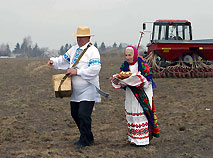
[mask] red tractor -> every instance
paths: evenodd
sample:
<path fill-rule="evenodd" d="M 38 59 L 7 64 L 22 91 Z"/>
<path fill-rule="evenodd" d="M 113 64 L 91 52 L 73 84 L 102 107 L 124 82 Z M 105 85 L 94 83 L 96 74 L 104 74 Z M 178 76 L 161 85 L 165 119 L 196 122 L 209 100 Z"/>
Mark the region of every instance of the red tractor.
<path fill-rule="evenodd" d="M 151 35 L 151 39 L 147 46 L 148 48 L 147 55 L 145 59 L 152 68 L 153 73 L 154 77 L 158 77 L 162 78 L 167 77 L 178 77 L 182 78 L 189 77 L 213 77 L 213 69 L 212 65 L 213 61 L 213 39 L 197 40 L 192 40 L 192 34 L 191 23 L 186 20 L 158 20 L 153 23 L 153 29 Z M 143 30 L 146 31 L 146 27 L 147 23 L 143 23 Z"/>

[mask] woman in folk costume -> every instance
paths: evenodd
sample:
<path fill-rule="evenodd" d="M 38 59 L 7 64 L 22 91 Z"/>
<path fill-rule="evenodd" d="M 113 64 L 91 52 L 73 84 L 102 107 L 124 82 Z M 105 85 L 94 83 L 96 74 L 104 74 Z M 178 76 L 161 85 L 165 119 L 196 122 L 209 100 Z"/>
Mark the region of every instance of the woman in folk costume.
<path fill-rule="evenodd" d="M 155 85 L 152 79 L 152 73 L 147 63 L 143 59 L 142 57 L 138 57 L 138 53 L 137 49 L 133 46 L 127 46 L 124 52 L 124 55 L 126 59 L 120 68 L 121 73 L 113 76 L 112 80 L 112 86 L 117 89 L 122 88 L 126 90 L 125 109 L 127 123 L 128 129 L 128 138 L 131 144 L 139 145 L 143 146 L 144 145 L 148 145 L 153 136 L 156 137 L 160 137 L 159 130 L 154 102 L 153 95 L 153 89 L 152 89 Z M 119 78 L 119 74 L 125 74 L 125 72 L 131 73 L 130 77 L 123 79 Z"/>

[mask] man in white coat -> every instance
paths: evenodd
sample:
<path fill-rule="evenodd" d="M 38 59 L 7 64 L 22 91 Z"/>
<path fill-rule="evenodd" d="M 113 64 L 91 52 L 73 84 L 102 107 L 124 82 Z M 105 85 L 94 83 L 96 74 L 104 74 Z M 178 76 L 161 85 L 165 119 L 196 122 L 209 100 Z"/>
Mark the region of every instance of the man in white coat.
<path fill-rule="evenodd" d="M 99 51 L 95 46 L 91 45 L 87 50 L 78 63 L 74 68 L 72 66 L 86 47 L 90 44 L 90 37 L 94 35 L 90 35 L 90 28 L 87 26 L 79 26 L 76 33 L 72 35 L 77 37 L 77 44 L 73 46 L 63 55 L 55 58 L 51 58 L 48 62 L 48 66 L 57 69 L 66 69 L 67 73 L 69 73 L 72 78 L 72 88 L 73 92 L 70 100 L 71 114 L 80 132 L 80 139 L 73 143 L 76 145 L 75 149 L 80 149 L 93 144 L 94 140 L 93 135 L 91 128 L 91 124 L 92 120 L 91 117 L 93 109 L 95 102 L 100 102 L 101 100 L 99 93 L 97 92 L 97 88 L 99 88 L 99 73 L 101 68 L 100 55 Z"/>

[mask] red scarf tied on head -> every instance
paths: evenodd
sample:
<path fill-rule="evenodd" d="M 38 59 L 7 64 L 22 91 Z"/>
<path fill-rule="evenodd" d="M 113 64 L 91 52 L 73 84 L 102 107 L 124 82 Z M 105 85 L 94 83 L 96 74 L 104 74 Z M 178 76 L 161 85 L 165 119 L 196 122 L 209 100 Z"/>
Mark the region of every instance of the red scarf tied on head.
<path fill-rule="evenodd" d="M 138 56 L 138 49 L 137 51 L 136 47 L 132 46 L 127 46 L 125 49 L 126 52 L 126 49 L 130 47 L 131 48 L 133 48 L 134 52 L 133 62 L 132 63 L 128 63 L 129 65 L 133 65 L 137 62 Z"/>

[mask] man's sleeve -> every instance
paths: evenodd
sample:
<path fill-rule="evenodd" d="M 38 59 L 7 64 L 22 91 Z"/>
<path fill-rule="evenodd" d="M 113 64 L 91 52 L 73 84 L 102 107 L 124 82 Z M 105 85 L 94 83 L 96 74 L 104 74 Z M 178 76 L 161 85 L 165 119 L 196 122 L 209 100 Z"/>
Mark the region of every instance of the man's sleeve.
<path fill-rule="evenodd" d="M 53 61 L 53 67 L 56 69 L 61 69 L 65 70 L 69 68 L 70 66 L 70 59 L 69 52 L 68 50 L 65 54 L 58 57 L 53 57 L 49 59 Z"/>

